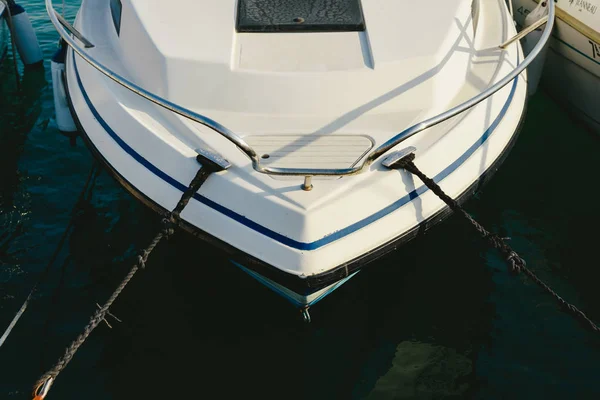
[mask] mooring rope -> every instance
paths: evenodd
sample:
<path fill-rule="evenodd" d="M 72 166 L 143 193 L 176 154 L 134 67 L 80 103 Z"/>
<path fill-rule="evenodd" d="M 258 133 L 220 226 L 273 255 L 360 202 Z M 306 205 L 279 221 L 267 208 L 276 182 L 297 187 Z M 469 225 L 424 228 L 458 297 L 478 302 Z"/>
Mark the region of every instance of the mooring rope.
<path fill-rule="evenodd" d="M 140 268 L 144 269 L 149 256 L 162 240 L 173 235 L 180 220 L 180 214 L 189 203 L 193 196 L 200 188 L 212 173 L 221 169 L 218 166 L 209 162 L 208 160 L 202 159 L 202 167 L 198 172 L 180 199 L 174 210 L 163 220 L 163 229 L 159 232 L 145 249 L 141 251 L 131 269 L 104 305 L 95 312 L 81 334 L 72 342 L 58 362 L 39 379 L 34 388 L 33 395 L 35 400 L 43 400 L 46 396 L 57 377 L 66 367 L 81 346 L 93 331 L 105 318 L 110 312 L 110 308 Z"/>
<path fill-rule="evenodd" d="M 424 182 L 424 184 L 455 212 L 467 220 L 480 234 L 491 245 L 502 253 L 510 267 L 511 272 L 518 273 L 522 272 L 531 279 L 553 297 L 565 310 L 587 326 L 594 332 L 600 332 L 600 328 L 579 309 L 565 300 L 559 295 L 526 266 L 526 262 L 508 245 L 504 239 L 496 234 L 490 232 L 480 224 L 459 205 L 454 199 L 447 195 L 435 181 L 425 175 L 414 163 L 416 154 L 412 153 L 397 162 L 390 168 L 398 169 L 402 168 L 414 175 Z"/>
<path fill-rule="evenodd" d="M 19 320 L 26 310 L 39 285 L 45 281 L 50 271 L 62 249 L 77 218 L 77 209 L 97 178 L 99 170 L 95 162 L 89 173 L 85 184 L 76 202 L 68 224 L 63 233 L 56 248 L 50 258 L 45 268 L 41 273 L 26 299 L 17 313 L 0 339 L 0 347 L 4 344 Z"/>

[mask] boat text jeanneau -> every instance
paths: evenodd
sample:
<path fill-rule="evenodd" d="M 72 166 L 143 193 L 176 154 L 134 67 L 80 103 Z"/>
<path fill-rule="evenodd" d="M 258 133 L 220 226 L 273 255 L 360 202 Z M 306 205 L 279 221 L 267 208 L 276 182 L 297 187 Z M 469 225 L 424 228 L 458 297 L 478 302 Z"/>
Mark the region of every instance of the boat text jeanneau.
<path fill-rule="evenodd" d="M 362 267 L 441 220 L 449 211 L 442 201 L 407 172 L 387 168 L 391 162 L 413 152 L 421 169 L 443 186 L 448 195 L 464 199 L 497 169 L 514 143 L 525 114 L 527 84 L 522 74 L 550 37 L 553 19 L 547 24 L 541 41 L 526 59 L 517 40 L 502 49 L 498 46 L 518 34 L 505 0 L 446 0 L 435 3 L 401 0 L 174 0 L 166 7 L 163 0 L 84 0 L 73 26 L 53 9 L 51 0 L 46 0 L 49 15 L 67 47 L 63 74 L 56 74 L 55 90 L 70 107 L 70 113 L 87 144 L 126 189 L 160 214 L 172 209 L 200 166 L 196 158 L 200 154 L 224 168 L 210 176 L 181 215 L 181 226 L 228 252 L 236 265 L 304 310 L 357 273 Z"/>

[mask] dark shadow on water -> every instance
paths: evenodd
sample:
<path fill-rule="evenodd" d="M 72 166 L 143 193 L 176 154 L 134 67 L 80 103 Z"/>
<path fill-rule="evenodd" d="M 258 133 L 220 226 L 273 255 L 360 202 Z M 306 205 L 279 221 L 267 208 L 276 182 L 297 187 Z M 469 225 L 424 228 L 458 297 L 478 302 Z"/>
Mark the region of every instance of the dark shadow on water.
<path fill-rule="evenodd" d="M 0 70 L 0 111 L 0 148 L 2 152 L 0 159 L 0 208 L 10 208 L 13 204 L 13 196 L 17 191 L 20 180 L 20 175 L 18 169 L 18 162 L 28 135 L 41 112 L 42 106 L 40 95 L 46 88 L 47 84 L 43 69 L 26 70 L 20 78 L 20 89 L 17 90 L 14 73 L 4 64 Z M 7 60 L 5 64 L 13 61 Z"/>
<path fill-rule="evenodd" d="M 461 228 L 451 221 L 449 225 L 385 258 L 378 266 L 361 274 L 313 310 L 313 324 L 304 326 L 297 311 L 234 267 L 220 254 L 185 234 L 178 234 L 169 244 L 158 248 L 147 268 L 137 276 L 112 311 L 125 321 L 110 330 L 102 326 L 66 372 L 52 393 L 60 398 L 102 382 L 108 398 L 123 399 L 132 397 L 183 398 L 196 389 L 210 397 L 260 396 L 264 398 L 279 398 L 283 392 L 286 398 L 362 398 L 386 385 L 381 381 L 399 374 L 394 368 L 418 370 L 419 374 L 404 379 L 407 393 L 417 390 L 434 393 L 464 394 L 472 387 L 474 358 L 478 347 L 489 345 L 494 308 L 488 300 L 492 285 L 489 271 L 479 265 L 480 259 L 467 242 L 460 248 L 442 238 Z M 116 285 L 129 259 L 108 268 L 110 280 L 90 291 L 97 295 Z M 124 236 L 130 228 L 124 225 L 113 229 L 112 235 Z M 84 252 L 93 259 L 104 249 L 88 249 Z M 461 271 L 457 270 L 453 257 L 460 259 Z M 86 300 L 88 310 L 94 301 Z M 446 381 L 435 386 L 440 378 Z M 435 242 L 436 252 L 430 251 Z"/>

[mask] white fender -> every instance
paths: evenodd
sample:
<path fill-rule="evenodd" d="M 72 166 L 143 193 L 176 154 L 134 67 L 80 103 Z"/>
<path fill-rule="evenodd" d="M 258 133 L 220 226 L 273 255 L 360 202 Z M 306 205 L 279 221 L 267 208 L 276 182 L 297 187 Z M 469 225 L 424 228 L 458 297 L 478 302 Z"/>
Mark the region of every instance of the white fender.
<path fill-rule="evenodd" d="M 56 122 L 60 132 L 69 133 L 77 132 L 77 128 L 72 116 L 68 103 L 65 87 L 64 77 L 66 53 L 67 47 L 63 43 L 60 48 L 55 54 L 51 61 L 51 68 L 53 89 L 55 112 Z"/>
<path fill-rule="evenodd" d="M 43 55 L 30 19 L 24 8 L 18 5 L 14 3 L 9 3 L 10 11 L 12 15 L 13 26 L 15 43 L 22 61 L 27 66 L 31 66 L 43 63 Z"/>
<path fill-rule="evenodd" d="M 548 41 L 538 56 L 529 66 L 527 70 L 528 82 L 528 90 L 529 96 L 535 94 L 541 78 L 546 58 L 549 41 Z M 548 14 L 548 9 L 546 1 L 540 1 L 536 8 L 529 13 L 525 19 L 523 28 L 527 28 Z M 542 26 L 523 38 L 521 42 L 526 57 L 540 40 L 545 26 Z"/>

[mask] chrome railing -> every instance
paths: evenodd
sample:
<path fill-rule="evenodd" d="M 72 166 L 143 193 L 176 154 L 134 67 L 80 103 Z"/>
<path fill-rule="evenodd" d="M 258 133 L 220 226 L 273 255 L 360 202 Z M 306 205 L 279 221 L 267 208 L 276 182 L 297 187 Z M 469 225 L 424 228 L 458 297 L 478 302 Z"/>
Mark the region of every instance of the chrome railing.
<path fill-rule="evenodd" d="M 351 168 L 335 169 L 319 169 L 266 167 L 261 164 L 261 160 L 253 148 L 246 143 L 242 138 L 226 127 L 207 117 L 187 109 L 148 91 L 111 70 L 95 59 L 71 37 L 70 33 L 77 38 L 88 48 L 94 45 L 58 14 L 53 7 L 52 0 L 45 0 L 48 13 L 53 24 L 64 41 L 82 58 L 100 72 L 117 83 L 144 98 L 172 112 L 211 129 L 218 133 L 236 146 L 249 157 L 252 162 L 253 167 L 257 172 L 272 175 L 295 176 L 303 176 L 310 183 L 310 176 L 346 176 L 358 174 L 365 170 L 374 162 L 393 148 L 412 136 L 449 119 L 475 106 L 500 90 L 516 78 L 534 61 L 549 39 L 554 25 L 555 7 L 553 0 L 548 2 L 549 6 L 547 23 L 539 42 L 527 57 L 513 71 L 478 95 L 438 115 L 418 123 L 401 132 L 377 148 L 366 157 L 363 162 Z"/>

